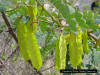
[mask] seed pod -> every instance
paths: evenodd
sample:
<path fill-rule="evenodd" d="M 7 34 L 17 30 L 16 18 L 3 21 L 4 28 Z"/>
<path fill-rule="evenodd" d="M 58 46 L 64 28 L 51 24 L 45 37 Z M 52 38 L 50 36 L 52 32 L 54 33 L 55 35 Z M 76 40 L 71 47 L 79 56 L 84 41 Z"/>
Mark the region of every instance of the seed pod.
<path fill-rule="evenodd" d="M 28 13 L 30 17 L 30 19 L 27 24 L 26 26 L 24 23 L 20 22 L 17 26 L 17 31 L 18 43 L 20 48 L 20 52 L 22 56 L 23 56 L 26 61 L 30 60 L 34 68 L 36 68 L 38 70 L 41 68 L 42 64 L 42 59 L 39 48 L 36 37 L 34 33 L 36 32 L 37 28 L 37 24 L 34 22 L 36 22 L 37 10 L 36 4 L 35 0 L 33 6 L 29 6 L 28 8 L 29 12 Z"/>
<path fill-rule="evenodd" d="M 79 27 L 78 30 L 77 34 L 75 34 L 72 32 L 70 32 L 70 40 L 69 45 L 70 59 L 70 63 L 71 63 L 73 67 L 77 67 L 80 63 L 81 65 L 82 59 L 83 50 L 82 45 L 82 33 Z"/>
<path fill-rule="evenodd" d="M 28 32 L 27 35 L 27 41 L 28 51 L 27 51 L 30 59 L 34 68 L 36 68 L 38 70 L 41 68 L 42 64 L 42 59 L 39 47 L 37 41 L 36 37 L 34 33 Z"/>
<path fill-rule="evenodd" d="M 87 30 L 84 30 L 83 33 L 82 37 L 83 39 L 83 49 L 84 51 L 88 56 L 89 52 L 88 43 L 87 34 Z"/>
<path fill-rule="evenodd" d="M 69 42 L 70 34 L 67 34 L 63 37 L 65 38 L 67 42 L 66 41 L 67 45 Z"/>
<path fill-rule="evenodd" d="M 26 27 L 24 23 L 20 22 L 19 24 L 18 22 L 17 29 L 17 33 L 18 43 L 20 50 L 21 57 L 22 56 L 25 60 L 26 61 L 30 60 L 29 59 L 27 51 L 28 50 L 26 40 L 27 42 L 26 36 L 27 38 L 27 31 Z"/>
<path fill-rule="evenodd" d="M 82 39 L 82 32 L 80 28 L 81 27 L 78 27 L 77 40 L 77 48 L 80 52 L 80 53 L 82 57 L 83 52 Z"/>
<path fill-rule="evenodd" d="M 56 68 L 59 72 L 61 68 L 62 69 L 65 69 L 65 67 L 66 61 L 65 63 L 66 58 L 66 54 L 67 50 L 66 45 L 67 47 L 66 41 L 63 35 L 64 34 L 61 34 L 56 43 L 55 55 L 56 57 Z"/>
<path fill-rule="evenodd" d="M 41 68 L 42 64 L 42 58 L 40 52 L 39 47 L 37 43 L 37 40 L 35 34 L 27 30 L 27 26 L 26 28 L 25 24 L 21 23 L 20 22 L 18 26 L 17 24 L 17 30 L 18 44 L 20 48 L 20 52 L 23 57 L 26 61 L 30 60 L 32 63 L 33 67 L 37 69 L 38 70 Z"/>
<path fill-rule="evenodd" d="M 36 21 L 37 11 L 37 3 L 35 1 L 34 4 L 32 6 L 28 6 L 28 14 L 30 18 L 27 24 L 27 26 L 28 30 L 34 33 L 37 31 L 37 21 L 36 23 L 37 19 Z"/>

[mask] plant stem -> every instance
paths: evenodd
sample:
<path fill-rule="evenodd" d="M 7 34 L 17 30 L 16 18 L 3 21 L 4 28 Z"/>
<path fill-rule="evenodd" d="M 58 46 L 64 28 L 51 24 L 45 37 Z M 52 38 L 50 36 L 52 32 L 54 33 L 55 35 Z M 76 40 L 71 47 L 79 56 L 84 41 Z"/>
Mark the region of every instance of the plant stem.
<path fill-rule="evenodd" d="M 12 35 L 16 42 L 17 44 L 18 42 L 16 35 L 13 30 L 10 23 L 7 18 L 6 14 L 4 12 L 0 12 L 2 13 L 2 16 L 8 28 L 9 33 Z"/>

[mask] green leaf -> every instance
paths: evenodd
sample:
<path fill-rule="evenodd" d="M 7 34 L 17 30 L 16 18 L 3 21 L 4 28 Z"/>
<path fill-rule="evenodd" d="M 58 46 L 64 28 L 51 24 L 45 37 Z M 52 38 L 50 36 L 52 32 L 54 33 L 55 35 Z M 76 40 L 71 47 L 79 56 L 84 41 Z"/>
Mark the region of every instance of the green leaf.
<path fill-rule="evenodd" d="M 77 10 L 74 14 L 75 17 L 77 21 L 83 17 L 83 13 L 78 11 Z"/>
<path fill-rule="evenodd" d="M 90 24 L 92 25 L 89 25 L 89 28 L 94 30 L 95 32 L 98 28 L 98 25 L 94 24 Z"/>
<path fill-rule="evenodd" d="M 6 57 L 7 56 L 3 55 L 1 57 L 4 61 Z"/>
<path fill-rule="evenodd" d="M 72 31 L 76 31 L 77 29 L 76 28 L 77 22 L 76 24 L 76 19 L 74 18 L 70 18 L 72 19 L 68 19 L 67 21 L 70 26 L 69 29 Z"/>
<path fill-rule="evenodd" d="M 41 18 L 39 19 L 43 21 L 40 21 L 40 28 L 42 32 L 44 32 L 48 30 L 48 23 L 45 23 L 49 21 L 44 17 L 39 17 Z"/>
<path fill-rule="evenodd" d="M 85 19 L 88 15 L 88 11 L 85 10 L 83 13 L 84 14 L 83 16 Z"/>
<path fill-rule="evenodd" d="M 86 24 L 86 20 L 82 18 L 81 18 L 79 19 L 78 20 L 79 26 L 85 29 L 88 29 L 90 27 Z"/>
<path fill-rule="evenodd" d="M 11 2 L 16 3 L 17 3 L 17 0 L 14 0 Z"/>
<path fill-rule="evenodd" d="M 68 19 L 69 16 L 70 18 L 72 14 L 75 13 L 75 10 L 71 5 L 62 3 L 62 0 L 49 0 L 53 5 L 54 3 L 54 5 L 59 11 L 63 16 L 65 19 Z"/>
<path fill-rule="evenodd" d="M 48 24 L 44 22 L 40 22 L 40 27 L 42 32 L 44 32 L 48 30 Z"/>
<path fill-rule="evenodd" d="M 22 3 L 25 3 L 26 1 L 27 0 L 22 0 Z"/>
<path fill-rule="evenodd" d="M 72 16 L 73 13 L 75 13 L 75 9 L 70 5 L 65 6 L 68 7 L 69 12 Z"/>
<path fill-rule="evenodd" d="M 96 48 L 96 51 L 100 51 L 100 48 Z"/>
<path fill-rule="evenodd" d="M 94 13 L 91 11 L 88 12 L 88 17 L 92 19 L 94 19 Z"/>
<path fill-rule="evenodd" d="M 47 54 L 45 53 L 48 53 L 49 51 L 49 53 L 53 51 L 55 46 L 56 46 L 55 41 L 56 43 L 55 39 L 54 42 L 49 44 L 45 44 L 47 45 L 41 49 L 41 53 L 43 56 Z"/>
<path fill-rule="evenodd" d="M 88 28 L 93 29 L 95 32 L 98 28 L 98 27 L 95 23 L 95 19 L 97 15 L 98 14 L 95 14 L 91 11 L 84 11 L 83 13 L 84 15 L 83 16 L 86 21 L 86 23 L 88 26 Z M 97 21 L 97 20 L 96 19 L 96 21 Z"/>
<path fill-rule="evenodd" d="M 6 10 L 6 8 L 1 6 L 0 7 L 0 12 L 5 12 Z"/>
<path fill-rule="evenodd" d="M 52 15 L 57 18 L 58 16 L 56 12 L 52 12 Z"/>
<path fill-rule="evenodd" d="M 15 55 L 14 53 L 13 60 L 16 64 L 17 58 L 18 58 L 16 54 Z"/>
<path fill-rule="evenodd" d="M 29 4 L 31 5 L 35 4 L 36 1 L 34 0 L 29 0 Z"/>
<path fill-rule="evenodd" d="M 25 16 L 23 15 L 27 15 L 28 11 L 28 8 L 25 6 L 21 6 L 19 10 L 18 8 L 18 12 L 22 15 Z"/>

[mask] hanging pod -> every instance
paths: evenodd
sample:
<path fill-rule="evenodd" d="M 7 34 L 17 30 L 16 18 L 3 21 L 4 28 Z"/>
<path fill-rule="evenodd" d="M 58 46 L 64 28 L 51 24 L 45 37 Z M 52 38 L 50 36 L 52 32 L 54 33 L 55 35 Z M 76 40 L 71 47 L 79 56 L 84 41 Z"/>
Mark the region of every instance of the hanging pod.
<path fill-rule="evenodd" d="M 42 64 L 42 59 L 39 47 L 37 41 L 36 37 L 34 33 L 28 32 L 27 35 L 27 45 L 29 50 L 27 51 L 30 59 L 34 68 L 36 68 L 38 70 L 41 68 Z"/>
<path fill-rule="evenodd" d="M 17 32 L 18 44 L 20 49 L 20 53 L 21 55 L 25 60 L 26 61 L 30 60 L 29 59 L 27 51 L 29 50 L 27 46 L 27 42 L 26 44 L 27 38 L 27 29 L 24 23 L 20 22 L 19 24 L 18 22 L 17 28 Z"/>
<path fill-rule="evenodd" d="M 27 24 L 27 28 L 30 29 L 28 30 L 34 33 L 36 33 L 37 29 L 37 18 L 36 20 L 37 14 L 37 3 L 35 2 L 32 4 L 34 5 L 28 6 L 28 14 L 30 18 Z"/>
<path fill-rule="evenodd" d="M 80 52 L 80 53 L 82 57 L 83 52 L 82 39 L 82 32 L 80 28 L 81 27 L 78 27 L 77 40 L 77 47 Z"/>
<path fill-rule="evenodd" d="M 89 52 L 88 43 L 87 34 L 87 30 L 84 30 L 83 33 L 82 37 L 83 41 L 83 49 L 84 51 L 88 56 Z"/>
<path fill-rule="evenodd" d="M 77 66 L 81 64 L 82 60 L 83 49 L 82 46 L 82 33 L 80 29 L 80 27 L 78 27 L 78 31 L 77 34 L 75 34 L 72 32 L 70 32 L 70 37 L 69 46 L 70 58 L 70 62 L 72 65 L 72 66 L 76 68 Z"/>
<path fill-rule="evenodd" d="M 70 34 L 70 33 L 67 34 L 63 37 L 66 39 L 66 43 L 69 44 Z"/>
<path fill-rule="evenodd" d="M 42 64 L 42 57 L 41 56 L 39 47 L 37 41 L 35 34 L 29 31 L 28 30 L 26 26 L 24 26 L 26 25 L 20 22 L 17 26 L 17 30 L 18 44 L 20 49 L 20 53 L 26 61 L 30 60 L 32 63 L 33 67 L 37 69 L 38 70 L 41 68 Z"/>
<path fill-rule="evenodd" d="M 32 33 L 31 32 L 25 32 L 25 30 L 26 28 L 24 29 L 24 25 L 21 25 L 21 24 L 19 25 L 21 27 L 20 29 L 17 27 L 18 31 L 17 31 L 17 36 L 18 36 L 18 43 L 20 48 L 20 52 L 21 54 L 27 62 L 27 60 L 31 60 L 33 67 L 36 68 L 38 71 L 42 65 L 42 57 L 41 57 L 40 50 L 39 50 L 39 47 L 37 43 L 37 39 L 36 39 L 36 36 Z M 22 27 L 21 26 L 22 26 Z"/>
<path fill-rule="evenodd" d="M 55 56 L 56 58 L 56 68 L 59 72 L 61 68 L 62 69 L 65 69 L 66 60 L 65 62 L 66 58 L 67 46 L 66 41 L 63 35 L 64 34 L 61 34 L 56 42 Z"/>
<path fill-rule="evenodd" d="M 35 1 L 33 1 L 33 5 L 28 6 L 28 15 L 30 18 L 28 22 L 27 21 L 27 25 L 25 25 L 25 24 L 21 22 L 18 24 L 17 25 L 17 30 L 18 44 L 20 49 L 20 53 L 26 61 L 30 60 L 34 68 L 36 68 L 38 70 L 41 68 L 42 64 L 42 57 L 41 56 L 39 47 L 37 41 L 35 34 L 35 33 L 37 29 L 36 17 L 37 15 L 37 6 Z M 31 1 L 30 2 L 31 4 Z"/>

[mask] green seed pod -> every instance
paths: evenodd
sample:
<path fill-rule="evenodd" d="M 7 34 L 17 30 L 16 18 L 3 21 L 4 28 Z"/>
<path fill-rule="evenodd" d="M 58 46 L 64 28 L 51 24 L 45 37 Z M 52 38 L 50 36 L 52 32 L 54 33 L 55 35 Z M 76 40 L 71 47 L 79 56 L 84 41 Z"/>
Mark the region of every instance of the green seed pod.
<path fill-rule="evenodd" d="M 37 21 L 36 23 L 37 19 L 36 20 L 37 12 L 37 3 L 35 1 L 34 4 L 32 6 L 28 6 L 28 14 L 30 17 L 29 22 L 28 20 L 27 26 L 28 30 L 34 33 L 37 31 Z"/>
<path fill-rule="evenodd" d="M 30 60 L 29 59 L 27 51 L 28 50 L 26 42 L 27 41 L 26 36 L 27 38 L 27 31 L 26 27 L 24 23 L 20 22 L 19 24 L 18 22 L 17 29 L 17 33 L 18 43 L 20 50 L 21 57 L 22 56 L 25 60 L 26 61 Z"/>
<path fill-rule="evenodd" d="M 69 46 L 70 58 L 70 62 L 72 65 L 72 66 L 76 68 L 77 66 L 81 64 L 82 60 L 83 49 L 82 46 L 82 33 L 79 27 L 78 30 L 77 34 L 75 34 L 72 32 L 70 32 L 70 39 Z"/>
<path fill-rule="evenodd" d="M 30 59 L 34 68 L 36 68 L 38 70 L 41 68 L 42 64 L 42 59 L 39 47 L 37 41 L 36 37 L 34 33 L 28 32 L 27 35 L 27 43 L 28 51 L 27 51 Z"/>
<path fill-rule="evenodd" d="M 56 68 L 59 72 L 60 70 L 61 69 L 65 69 L 65 63 L 66 65 L 65 59 L 66 61 L 66 57 L 67 47 L 66 49 L 67 46 L 66 41 L 63 35 L 64 34 L 61 34 L 56 43 L 55 55 L 56 57 Z"/>
<path fill-rule="evenodd" d="M 64 37 L 66 40 L 67 45 L 69 42 L 70 34 L 66 34 Z"/>
<path fill-rule="evenodd" d="M 88 43 L 87 34 L 87 30 L 84 30 L 83 33 L 82 37 L 83 41 L 83 49 L 84 51 L 88 56 L 89 52 Z"/>
<path fill-rule="evenodd" d="M 23 57 L 26 61 L 30 60 L 34 68 L 36 68 L 38 70 L 41 68 L 42 64 L 42 57 L 41 56 L 39 47 L 37 41 L 35 34 L 35 33 L 37 29 L 37 23 L 35 23 L 36 21 L 37 12 L 36 1 L 33 6 L 29 6 L 28 8 L 29 12 L 28 13 L 30 17 L 30 19 L 27 24 L 26 26 L 24 23 L 20 22 L 17 26 L 17 30 L 18 44 L 20 48 L 20 52 Z"/>
<path fill-rule="evenodd" d="M 35 34 L 27 30 L 27 26 L 26 28 L 25 24 L 21 23 L 20 22 L 18 26 L 17 24 L 17 30 L 18 44 L 20 48 L 20 53 L 26 61 L 30 60 L 32 63 L 33 67 L 37 69 L 38 70 L 41 68 L 42 64 L 42 59 L 39 48 Z"/>

